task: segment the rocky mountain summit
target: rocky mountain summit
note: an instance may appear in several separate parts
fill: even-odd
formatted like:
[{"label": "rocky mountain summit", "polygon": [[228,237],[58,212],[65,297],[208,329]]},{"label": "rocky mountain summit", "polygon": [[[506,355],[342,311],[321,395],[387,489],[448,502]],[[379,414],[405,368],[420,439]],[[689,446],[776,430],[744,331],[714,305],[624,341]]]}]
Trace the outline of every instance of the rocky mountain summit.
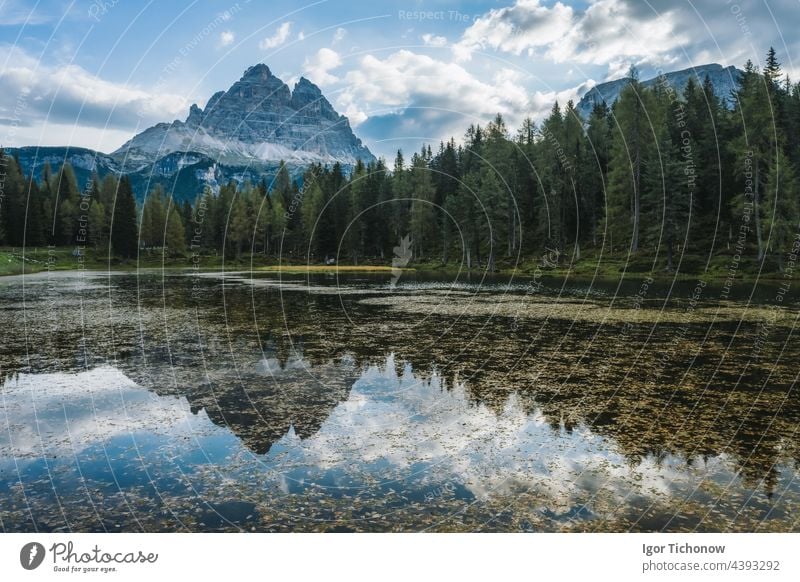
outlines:
[{"label": "rocky mountain summit", "polygon": [[[733,107],[732,94],[738,87],[739,71],[735,66],[724,67],[719,64],[709,64],[663,74],[667,82],[678,94],[682,93],[690,77],[694,77],[695,82],[700,85],[704,83],[706,76],[710,79],[716,94],[726,106]],[[575,109],[587,120],[595,104],[604,102],[610,107],[618,98],[623,89],[632,81],[629,77],[619,79],[599,84],[590,89],[580,100]],[[646,88],[654,85],[658,82],[659,76],[654,78],[641,81],[642,86]]]},{"label": "rocky mountain summit", "polygon": [[[292,90],[263,64],[258,64],[246,70],[243,76],[226,91],[220,91],[211,96],[204,108],[192,105],[185,120],[157,124],[136,135],[111,155],[76,147],[35,147],[7,148],[6,152],[17,157],[24,172],[40,176],[45,162],[55,169],[66,161],[72,165],[80,184],[85,184],[95,173],[101,177],[109,173],[129,174],[136,195],[141,200],[148,190],[159,184],[179,200],[194,200],[206,186],[217,192],[221,185],[231,181],[270,184],[284,161],[294,179],[299,180],[310,163],[320,163],[324,165],[341,164],[345,172],[350,171],[359,159],[366,163],[376,159],[354,134],[346,117],[338,114],[316,85],[301,77]],[[681,93],[692,75],[699,84],[709,77],[717,94],[727,106],[733,107],[732,93],[738,86],[739,72],[737,68],[711,64],[664,74],[668,83]],[[587,119],[595,103],[603,101],[612,106],[630,79],[624,78],[593,86],[578,103],[577,110]],[[655,78],[642,81],[643,86],[650,86],[659,81]]]},{"label": "rocky mountain summit", "polygon": [[292,90],[263,64],[258,64],[246,70],[243,76],[226,91],[217,92],[209,100],[204,110],[193,104],[185,121],[176,120],[171,123],[160,123],[135,136],[110,156],[130,167],[139,164],[151,164],[164,156],[177,152],[190,152],[202,154],[222,164],[246,165],[252,163],[285,161],[291,164],[305,164],[315,162],[326,164],[338,162],[347,166],[354,165],[359,159],[366,163],[376,159],[353,133],[347,118],[337,113],[318,87],[302,77]]}]

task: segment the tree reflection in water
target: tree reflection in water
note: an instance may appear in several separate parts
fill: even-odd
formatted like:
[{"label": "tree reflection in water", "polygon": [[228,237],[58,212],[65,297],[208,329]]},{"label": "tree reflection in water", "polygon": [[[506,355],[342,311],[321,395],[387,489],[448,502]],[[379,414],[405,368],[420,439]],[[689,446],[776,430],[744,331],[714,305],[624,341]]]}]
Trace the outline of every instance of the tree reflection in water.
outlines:
[{"label": "tree reflection in water", "polygon": [[[662,320],[626,322],[624,304],[604,320],[527,315],[513,319],[479,310],[474,302],[532,301],[531,297],[498,286],[458,287],[454,292],[434,282],[389,292],[382,283],[364,280],[296,282],[201,279],[205,292],[191,299],[187,277],[140,275],[26,281],[24,307],[19,286],[9,281],[0,290],[3,306],[0,324],[12,332],[0,361],[4,375],[0,445],[0,513],[5,530],[376,530],[659,530],[748,531],[797,529],[792,517],[798,503],[796,431],[800,415],[793,385],[797,350],[785,325],[780,323],[756,356],[752,345],[764,330],[757,311],[730,302],[718,320],[675,323],[685,308],[679,301]],[[446,302],[449,309],[416,311],[417,298]],[[561,299],[542,297],[542,302],[582,305],[579,293]],[[611,303],[601,295],[589,299],[603,309]]]}]

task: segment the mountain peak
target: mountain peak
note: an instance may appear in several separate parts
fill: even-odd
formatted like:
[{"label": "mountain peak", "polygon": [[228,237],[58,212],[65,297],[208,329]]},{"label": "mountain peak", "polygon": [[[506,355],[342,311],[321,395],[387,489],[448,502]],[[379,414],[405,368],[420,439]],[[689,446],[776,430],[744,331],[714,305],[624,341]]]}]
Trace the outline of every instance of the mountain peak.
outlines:
[{"label": "mountain peak", "polygon": [[[694,78],[701,86],[707,76],[711,81],[716,94],[726,105],[732,106],[731,94],[738,86],[738,70],[733,66],[724,67],[717,63],[696,66],[681,70],[663,73],[653,78],[641,81],[643,87],[654,86],[662,75],[671,87],[681,94],[690,78]],[[628,76],[598,84],[593,87],[582,96],[576,108],[584,119],[588,119],[595,104],[605,102],[610,108],[617,99],[625,86],[633,80]]]},{"label": "mountain peak", "polygon": [[333,122],[338,121],[342,118],[324,96],[319,87],[304,77],[301,77],[295,85],[290,102],[290,106],[298,111],[298,115],[311,117],[318,116]]},{"label": "mountain peak", "polygon": [[240,79],[227,90],[215,93],[208,101],[204,110],[194,103],[184,121],[156,125],[136,136],[111,155],[143,163],[151,163],[169,154],[177,152],[197,152],[222,163],[248,166],[254,163],[284,161],[298,164],[338,162],[350,167],[360,160],[368,163],[376,158],[353,133],[347,118],[339,114],[315,84],[303,77],[298,80],[293,91],[264,64],[260,63],[248,68]]},{"label": "mountain peak", "polygon": [[295,90],[300,89],[304,90],[308,90],[317,92],[321,95],[322,93],[319,87],[302,75],[295,85]]},{"label": "mountain peak", "polygon": [[273,76],[268,66],[262,63],[257,64],[252,66],[245,70],[242,79],[251,78],[260,78],[265,80]]}]

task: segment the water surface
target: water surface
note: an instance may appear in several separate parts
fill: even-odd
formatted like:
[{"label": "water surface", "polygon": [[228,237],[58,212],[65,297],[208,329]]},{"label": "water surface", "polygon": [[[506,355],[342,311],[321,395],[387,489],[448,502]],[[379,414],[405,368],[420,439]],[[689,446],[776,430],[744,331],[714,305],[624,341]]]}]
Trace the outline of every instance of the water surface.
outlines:
[{"label": "water surface", "polygon": [[5,330],[0,365],[0,528],[12,531],[796,531],[799,499],[797,435],[800,413],[796,388],[798,345],[793,333],[798,312],[796,294],[779,283],[739,284],[729,291],[712,283],[651,283],[633,277],[621,283],[404,274],[396,287],[385,274],[310,277],[243,273],[140,272],[136,273],[48,273],[0,280],[0,325]]}]

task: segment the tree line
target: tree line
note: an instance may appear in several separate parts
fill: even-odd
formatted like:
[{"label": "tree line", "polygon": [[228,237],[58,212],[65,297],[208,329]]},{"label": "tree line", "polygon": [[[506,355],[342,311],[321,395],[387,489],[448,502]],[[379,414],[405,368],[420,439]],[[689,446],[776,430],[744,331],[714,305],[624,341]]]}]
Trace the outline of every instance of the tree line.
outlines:
[{"label": "tree line", "polygon": [[599,101],[585,120],[570,100],[563,109],[557,102],[539,125],[527,118],[513,134],[500,114],[486,126],[470,125],[460,145],[452,138],[434,150],[427,144],[407,161],[400,150],[391,167],[382,159],[366,165],[360,162],[348,173],[341,165],[309,167],[300,180],[293,180],[284,164],[271,182],[222,185],[216,193],[207,186],[193,203],[179,203],[157,186],[137,208],[128,177],[95,177],[80,191],[68,163],[54,173],[46,164],[40,177],[24,176],[13,158],[4,155],[0,239],[2,245],[85,244],[128,258],[144,248],[164,249],[176,257],[192,253],[253,253],[300,260],[353,262],[389,258],[400,240],[409,236],[413,260],[444,264],[456,260],[493,269],[497,264],[548,255],[562,261],[578,259],[587,250],[662,257],[665,268],[673,269],[679,256],[709,257],[721,253],[750,254],[760,261],[771,256],[782,269],[782,257],[794,247],[800,221],[800,86],[783,74],[774,50],[770,48],[762,69],[748,62],[732,95],[717,95],[710,80],[690,79],[681,93],[674,90],[663,76],[646,89],[632,67],[629,82],[612,106]]},{"label": "tree line", "polygon": [[53,172],[49,164],[44,164],[40,181],[34,175],[24,176],[17,159],[0,151],[0,245],[36,247],[47,245],[72,245],[108,249],[110,253],[122,257],[135,257],[138,248],[139,226],[137,206],[129,179],[125,176],[107,175],[101,180],[96,176],[80,191],[72,166],[66,162],[57,172]]}]

